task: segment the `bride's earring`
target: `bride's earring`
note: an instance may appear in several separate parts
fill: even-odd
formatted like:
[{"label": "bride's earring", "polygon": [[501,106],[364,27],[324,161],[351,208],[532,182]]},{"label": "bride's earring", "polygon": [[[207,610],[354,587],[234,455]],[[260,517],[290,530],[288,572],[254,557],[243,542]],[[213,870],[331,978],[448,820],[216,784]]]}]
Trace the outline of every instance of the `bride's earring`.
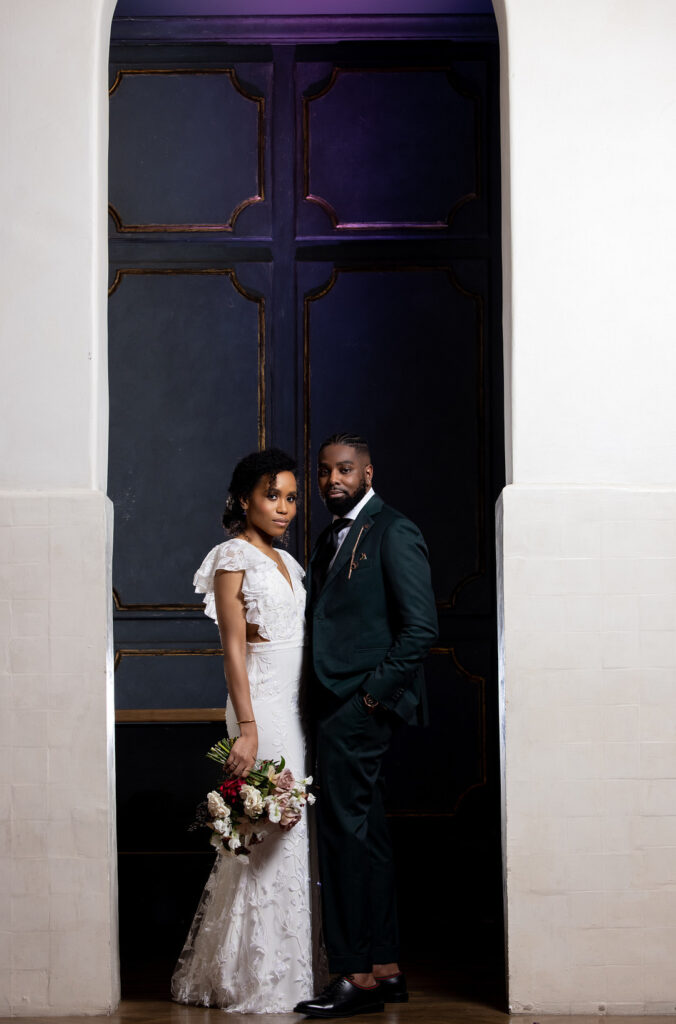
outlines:
[{"label": "bride's earring", "polygon": [[241,535],[250,542],[250,539],[246,531],[248,526],[247,514],[248,508],[248,504],[246,505],[240,501],[240,508],[245,521],[243,526]]}]

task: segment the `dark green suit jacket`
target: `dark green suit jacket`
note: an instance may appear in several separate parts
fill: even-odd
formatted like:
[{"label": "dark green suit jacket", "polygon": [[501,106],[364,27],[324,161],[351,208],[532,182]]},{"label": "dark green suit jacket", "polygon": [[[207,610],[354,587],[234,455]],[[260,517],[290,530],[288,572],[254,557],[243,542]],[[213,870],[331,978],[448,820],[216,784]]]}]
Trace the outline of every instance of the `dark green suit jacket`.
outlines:
[{"label": "dark green suit jacket", "polygon": [[319,682],[342,698],[347,698],[361,688],[406,721],[412,720],[421,701],[424,707],[424,678],[421,662],[438,636],[437,615],[431,583],[427,549],[419,529],[408,519],[385,504],[375,493],[356,518],[342,544],[335,561],[315,602],[312,597],[312,564],[319,545],[315,547],[308,569],[308,620],[314,672]]}]

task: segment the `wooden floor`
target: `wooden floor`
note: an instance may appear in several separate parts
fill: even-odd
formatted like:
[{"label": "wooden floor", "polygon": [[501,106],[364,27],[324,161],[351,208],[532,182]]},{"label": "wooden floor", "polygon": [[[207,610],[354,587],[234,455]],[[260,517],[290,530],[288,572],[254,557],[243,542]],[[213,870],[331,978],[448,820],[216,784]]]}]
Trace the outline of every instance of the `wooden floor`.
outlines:
[{"label": "wooden floor", "polygon": [[[515,1024],[541,1024],[544,1020],[552,1024],[599,1024],[608,1020],[605,1016],[524,1016],[511,1017],[505,1013],[480,1006],[433,999],[417,999],[404,1006],[391,1007],[381,1014],[372,1014],[350,1018],[356,1024],[415,1024],[463,1024],[494,1024],[511,1021]],[[79,1024],[85,1021],[99,1021],[114,1024],[213,1024],[217,1021],[223,1024],[224,1017],[220,1010],[180,1007],[168,1002],[142,1001],[123,1001],[117,1012],[110,1016],[82,1017],[24,1017],[0,1018],[0,1024]],[[226,1019],[228,1024],[295,1024],[309,1019],[295,1014],[283,1015],[266,1015],[229,1014]],[[670,1016],[621,1016],[613,1019],[624,1024],[662,1024],[674,1018]]]},{"label": "wooden floor", "polygon": [[[460,1024],[506,1024],[512,1019],[517,1024],[542,1024],[544,1015],[526,1015],[510,1018],[501,1006],[501,999],[490,982],[483,987],[480,976],[468,981],[466,974],[460,983],[455,979],[437,975],[433,977],[409,976],[411,999],[408,1004],[388,1006],[383,1014],[358,1016],[351,1018],[356,1024]],[[115,1013],[106,1017],[84,1018],[114,1024],[246,1024],[296,1024],[307,1019],[298,1015],[263,1015],[229,1014],[225,1018],[220,1010],[181,1006],[156,996],[146,998],[124,999]],[[28,1017],[0,1018],[0,1024],[83,1024],[83,1016],[67,1017]],[[605,1018],[601,1016],[557,1016],[546,1018],[553,1024],[597,1024]],[[668,1017],[636,1017],[624,1016],[618,1019],[623,1024],[664,1024]]]}]

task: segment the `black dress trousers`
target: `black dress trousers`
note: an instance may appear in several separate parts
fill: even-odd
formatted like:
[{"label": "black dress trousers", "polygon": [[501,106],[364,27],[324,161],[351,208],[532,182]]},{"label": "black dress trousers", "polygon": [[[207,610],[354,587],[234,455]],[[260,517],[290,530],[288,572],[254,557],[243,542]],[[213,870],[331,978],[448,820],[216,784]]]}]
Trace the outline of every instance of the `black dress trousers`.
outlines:
[{"label": "black dress trousers", "polygon": [[373,964],[395,962],[399,958],[394,869],[390,837],[383,802],[382,760],[390,742],[396,718],[383,708],[369,713],[359,692],[344,701],[318,684],[321,693],[317,728],[318,802],[318,845],[321,880],[324,935],[331,972],[345,974],[370,972]]}]

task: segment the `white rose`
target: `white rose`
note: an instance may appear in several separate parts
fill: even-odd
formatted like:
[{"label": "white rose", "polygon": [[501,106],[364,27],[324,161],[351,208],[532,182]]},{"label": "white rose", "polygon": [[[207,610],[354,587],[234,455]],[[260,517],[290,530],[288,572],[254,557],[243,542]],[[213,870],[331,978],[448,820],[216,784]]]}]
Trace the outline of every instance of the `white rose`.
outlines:
[{"label": "white rose", "polygon": [[265,800],[264,805],[270,821],[272,823],[279,823],[281,816],[281,811],[279,805],[275,799],[269,796]]},{"label": "white rose", "polygon": [[240,791],[240,796],[243,801],[246,814],[251,818],[257,817],[262,813],[264,805],[262,796],[256,788],[250,785],[245,784]]},{"label": "white rose", "polygon": [[215,791],[210,791],[207,796],[207,801],[209,814],[214,818],[223,818],[230,817],[231,811],[224,801],[219,793]]},{"label": "white rose", "polygon": [[231,824],[229,820],[218,819],[213,822],[213,828],[215,832],[222,836],[229,836],[231,833]]}]

